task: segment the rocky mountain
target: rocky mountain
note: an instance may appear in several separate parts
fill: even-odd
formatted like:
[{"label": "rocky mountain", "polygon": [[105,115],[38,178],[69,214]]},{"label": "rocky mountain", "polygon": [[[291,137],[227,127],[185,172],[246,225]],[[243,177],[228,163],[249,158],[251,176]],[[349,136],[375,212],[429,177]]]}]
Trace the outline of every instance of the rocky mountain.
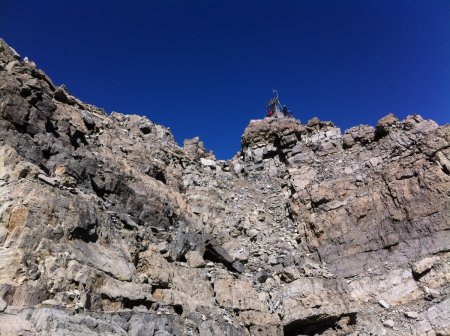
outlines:
[{"label": "rocky mountain", "polygon": [[450,125],[440,126],[415,114],[400,122],[392,114],[381,119],[376,127],[361,125],[342,132],[332,123],[313,118],[305,125],[292,118],[269,118],[251,121],[242,137],[242,151],[229,161],[216,160],[198,138],[187,140],[181,149],[168,129],[140,116],[105,112],[72,96],[64,86],[56,87],[48,76],[27,58],[22,60],[4,41],[0,41],[0,335],[123,335],[138,336],[193,335],[203,336],[224,335],[287,336],[300,335],[450,335],[449,301],[450,265]]}]

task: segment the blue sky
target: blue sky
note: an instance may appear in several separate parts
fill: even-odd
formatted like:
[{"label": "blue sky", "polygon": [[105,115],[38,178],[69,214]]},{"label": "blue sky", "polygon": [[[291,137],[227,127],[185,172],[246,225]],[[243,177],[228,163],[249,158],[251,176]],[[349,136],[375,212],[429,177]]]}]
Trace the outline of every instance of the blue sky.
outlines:
[{"label": "blue sky", "polygon": [[228,159],[240,149],[240,138],[250,119],[262,118],[265,114],[265,104],[272,94],[272,88],[278,89],[282,101],[304,122],[313,116],[332,121],[343,129],[362,123],[374,125],[378,119],[390,112],[401,118],[416,112],[441,124],[450,122],[450,0],[388,0],[228,1],[214,0],[84,1],[42,1],[0,0],[0,35],[23,56],[27,56],[52,77],[56,84],[66,84],[73,94],[85,101],[104,108],[108,112],[119,111],[124,113],[146,115],[153,121],[170,127],[180,145],[185,138],[199,136],[218,158]]}]

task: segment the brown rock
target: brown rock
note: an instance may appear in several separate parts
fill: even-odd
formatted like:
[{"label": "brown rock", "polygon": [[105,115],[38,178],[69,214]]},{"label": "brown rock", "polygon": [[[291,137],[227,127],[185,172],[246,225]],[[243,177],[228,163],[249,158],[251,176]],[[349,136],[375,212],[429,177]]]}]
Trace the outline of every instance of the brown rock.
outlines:
[{"label": "brown rock", "polygon": [[190,251],[185,255],[187,262],[190,267],[198,268],[199,267],[204,267],[206,263],[205,262],[201,254],[197,251]]},{"label": "brown rock", "polygon": [[429,258],[425,258],[413,264],[412,269],[413,271],[416,275],[420,275],[426,271],[432,268],[438,258],[434,257],[427,257]]}]

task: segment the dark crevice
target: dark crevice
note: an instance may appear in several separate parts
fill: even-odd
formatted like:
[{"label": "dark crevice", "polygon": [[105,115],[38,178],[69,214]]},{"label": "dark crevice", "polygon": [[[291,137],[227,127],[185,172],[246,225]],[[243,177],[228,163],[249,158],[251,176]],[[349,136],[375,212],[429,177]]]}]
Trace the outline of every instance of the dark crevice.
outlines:
[{"label": "dark crevice", "polygon": [[60,135],[59,134],[57,131],[57,127],[55,127],[50,119],[47,119],[45,124],[45,128],[47,133],[51,133],[53,135],[57,138],[59,138]]},{"label": "dark crevice", "polygon": [[321,205],[329,202],[329,200],[325,198],[322,198],[318,200],[314,202],[315,201],[311,201],[311,205],[313,209],[315,209],[319,207]]},{"label": "dark crevice", "polygon": [[50,174],[50,170],[48,169],[49,168],[44,165],[46,164],[41,163],[37,166],[39,166],[39,168],[43,170],[48,177]]},{"label": "dark crevice", "polygon": [[71,231],[69,235],[70,239],[78,239],[83,241],[87,243],[91,242],[96,243],[99,237],[97,231],[97,226],[94,222],[86,227],[77,227],[72,231]]},{"label": "dark crevice", "polygon": [[411,179],[411,178],[419,176],[417,172],[413,172],[412,174],[406,174],[402,176],[400,176],[396,179],[400,181],[403,180]]},{"label": "dark crevice", "polygon": [[42,154],[43,156],[46,160],[50,159],[51,155],[51,153],[50,149],[44,149],[46,150],[42,150]]},{"label": "dark crevice", "polygon": [[18,132],[23,134],[26,133],[27,133],[27,129],[28,125],[27,123],[21,124],[12,123]]},{"label": "dark crevice", "polygon": [[377,127],[375,130],[374,142],[375,141],[377,141],[381,139],[389,134],[387,130],[383,129],[384,128]]},{"label": "dark crevice", "polygon": [[417,273],[413,271],[413,276],[416,281],[419,281],[422,277],[431,272],[432,268],[431,268],[429,269],[428,269],[421,273]]},{"label": "dark crevice", "polygon": [[91,295],[88,290],[86,294],[85,309],[90,310],[92,306],[92,299]]},{"label": "dark crevice", "polygon": [[123,219],[121,220],[124,229],[132,231],[137,229],[137,224],[130,218],[126,219],[128,220]]},{"label": "dark crevice", "polygon": [[139,260],[139,251],[135,251],[137,252],[132,256],[133,264],[136,268],[138,266]]},{"label": "dark crevice", "polygon": [[294,211],[290,205],[288,204],[286,207],[287,212],[288,216],[288,220],[289,219],[293,222],[297,221],[296,220],[296,215]]},{"label": "dark crevice", "polygon": [[444,165],[442,167],[443,172],[448,175],[450,175],[450,171],[448,167]]},{"label": "dark crevice", "polygon": [[162,171],[158,171],[153,177],[157,180],[162,182],[162,183],[166,184],[166,178],[163,172]]},{"label": "dark crevice", "polygon": [[244,268],[243,264],[238,261],[233,260],[221,247],[211,244],[205,244],[205,251],[203,255],[203,259],[209,261],[216,263],[221,263],[231,271],[235,272],[242,273]]},{"label": "dark crevice", "polygon": [[356,323],[357,317],[356,313],[352,313],[348,314],[345,314],[338,316],[320,317],[322,316],[314,316],[304,320],[297,320],[287,324],[283,328],[283,336],[311,336],[324,334],[325,332],[342,330],[343,327],[348,326],[355,325]]},{"label": "dark crevice", "polygon": [[148,167],[145,171],[146,174],[155,179],[162,182],[162,183],[166,184],[166,177],[164,171],[161,167],[151,165],[153,166]]},{"label": "dark crevice", "polygon": [[176,314],[180,316],[183,314],[183,307],[181,305],[177,304],[176,304],[172,306],[174,307],[173,308]]},{"label": "dark crevice", "polygon": [[124,309],[132,309],[135,307],[140,306],[144,306],[149,310],[154,308],[153,306],[154,302],[144,299],[139,299],[133,300],[128,298],[122,297],[113,298],[108,295],[104,293],[103,292],[100,296],[102,300],[106,300],[112,302],[121,302]]},{"label": "dark crevice", "polygon": [[171,288],[169,284],[170,283],[155,283],[153,284],[152,285],[151,292],[152,296],[156,291],[156,290],[161,289],[169,289]]},{"label": "dark crevice", "polygon": [[208,248],[206,248],[203,256],[204,260],[212,261],[212,262],[216,263],[220,263],[222,262],[222,258],[217,254],[215,252]]},{"label": "dark crevice", "polygon": [[153,302],[143,299],[136,300],[132,300],[127,298],[123,298],[122,301],[124,310],[125,309],[131,309],[134,307],[141,306],[145,306],[147,309],[151,309],[153,304]]},{"label": "dark crevice", "polygon": [[97,184],[94,178],[94,177],[91,176],[91,185],[95,193],[96,193],[98,197],[103,198],[105,195],[105,189],[101,186]]},{"label": "dark crevice", "polygon": [[151,126],[149,125],[143,125],[139,127],[140,131],[145,135],[150,134],[152,130]]},{"label": "dark crevice", "polygon": [[288,164],[287,158],[286,157],[282,150],[283,146],[281,143],[281,140],[278,136],[277,138],[274,143],[274,144],[277,149],[277,153],[279,158],[281,162],[285,164],[285,165]]},{"label": "dark crevice", "polygon": [[88,143],[86,139],[84,134],[78,130],[77,130],[72,134],[70,136],[70,141],[73,147],[77,149],[78,148],[82,145],[88,145]]},{"label": "dark crevice", "polygon": [[97,133],[98,131],[98,130],[95,126],[95,124],[92,119],[83,118],[83,121],[86,127],[89,131]]},{"label": "dark crevice", "polygon": [[397,245],[398,247],[398,244],[400,243],[397,242],[384,246],[383,247],[384,250],[387,250],[391,252]]}]

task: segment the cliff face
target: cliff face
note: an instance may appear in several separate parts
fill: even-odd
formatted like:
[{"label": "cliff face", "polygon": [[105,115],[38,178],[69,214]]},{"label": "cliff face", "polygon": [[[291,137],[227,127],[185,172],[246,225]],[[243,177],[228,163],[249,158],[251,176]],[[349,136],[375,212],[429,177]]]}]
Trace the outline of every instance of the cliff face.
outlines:
[{"label": "cliff face", "polygon": [[392,114],[382,119],[376,127],[357,126],[343,133],[331,123],[312,119],[306,126],[291,118],[252,120],[242,136],[242,153],[228,161],[215,160],[198,139],[187,141],[184,148],[178,147],[168,129],[155,124],[143,117],[115,113],[111,115],[70,95],[64,87],[55,87],[51,80],[31,62],[22,60],[1,40],[0,57],[0,335],[316,335],[449,335],[450,157],[450,128],[413,115],[400,122]]}]

